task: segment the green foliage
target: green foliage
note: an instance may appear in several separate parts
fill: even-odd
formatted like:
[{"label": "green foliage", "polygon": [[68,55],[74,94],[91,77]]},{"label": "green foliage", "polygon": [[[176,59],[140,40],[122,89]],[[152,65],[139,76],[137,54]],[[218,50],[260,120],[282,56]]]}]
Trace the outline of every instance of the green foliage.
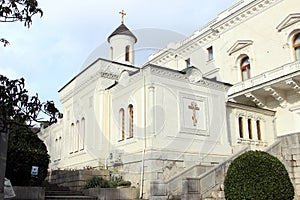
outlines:
[{"label": "green foliage", "polygon": [[290,200],[294,199],[294,189],[290,179],[287,171],[282,163],[275,157],[265,152],[257,151],[250,151],[241,155],[232,162],[228,169],[227,174],[224,181],[225,189],[225,196],[227,200],[286,200]]},{"label": "green foliage", "polygon": [[13,124],[17,122],[24,124],[33,120],[37,119],[39,113],[41,109],[42,105],[37,95],[30,97],[27,90],[25,88],[25,81],[23,78],[14,80],[10,80],[6,77],[0,74],[0,124],[4,125],[4,127],[0,127],[2,131],[6,131],[12,123]]},{"label": "green foliage", "polygon": [[101,177],[95,176],[92,177],[92,178],[87,181],[85,188],[98,188],[96,187],[101,188],[112,188],[113,186],[110,181],[106,180]]},{"label": "green foliage", "polygon": [[41,103],[39,99],[37,94],[34,96],[29,96],[28,92],[25,88],[25,81],[23,78],[14,80],[11,80],[4,76],[0,74],[0,125],[3,125],[3,127],[0,127],[0,130],[5,131],[13,124],[19,123],[19,124],[23,125],[26,123],[30,123],[34,121],[39,123],[38,116],[40,112],[44,112],[46,114],[50,117],[49,123],[51,124],[57,122],[57,117],[62,117],[62,115],[55,107],[53,101],[48,101],[45,103]]},{"label": "green foliage", "polygon": [[129,187],[131,186],[131,182],[129,181],[124,181],[121,179],[114,181],[106,180],[101,177],[95,176],[94,176],[88,180],[85,186],[86,189],[91,188],[115,188],[119,186],[121,187],[121,186],[125,187]]},{"label": "green foliage", "polygon": [[[46,177],[49,161],[49,156],[45,145],[38,137],[29,127],[25,126],[24,127],[15,125],[10,128],[9,141],[8,147],[7,160],[6,177],[11,180],[13,186],[40,186]],[[39,168],[37,176],[31,176],[31,170],[32,166],[38,166]]]},{"label": "green foliage", "polygon": [[[32,17],[37,14],[41,16],[43,15],[43,11],[38,7],[38,3],[37,0],[1,0],[0,3],[0,22],[24,22],[24,26],[29,28],[32,23]],[[9,43],[6,39],[2,38],[0,40],[6,47]]]},{"label": "green foliage", "polygon": [[131,186],[131,182],[130,181],[126,181],[122,180],[118,182],[117,185],[117,186],[130,187]]}]

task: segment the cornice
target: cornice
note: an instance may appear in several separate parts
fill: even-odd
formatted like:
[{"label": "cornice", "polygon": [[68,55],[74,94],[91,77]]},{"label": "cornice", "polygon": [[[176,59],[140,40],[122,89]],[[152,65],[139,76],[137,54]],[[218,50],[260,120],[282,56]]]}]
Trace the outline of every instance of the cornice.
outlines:
[{"label": "cornice", "polygon": [[[227,108],[228,107],[238,109],[244,110],[256,113],[258,113],[270,116],[274,116],[276,112],[271,110],[262,108],[256,107],[251,106],[238,103],[229,101],[226,103]],[[245,114],[242,116],[246,116]],[[239,113],[241,113],[240,111]]]},{"label": "cornice", "polygon": [[188,75],[179,71],[171,70],[170,70],[166,68],[152,66],[151,65],[150,70],[151,75],[153,75],[157,76],[174,80],[183,82],[194,85],[204,87],[218,90],[223,91],[227,91],[225,90],[229,87],[224,84],[220,82],[211,81],[207,79],[202,79],[194,83],[192,82],[190,82]]},{"label": "cornice", "polygon": [[80,80],[80,82],[77,82],[79,83],[75,85],[75,87],[62,96],[60,100],[61,102],[62,103],[63,103],[69,99],[73,96],[78,93],[92,83],[96,81],[100,78],[103,78],[113,80],[118,80],[119,76],[119,74],[108,72],[103,72],[99,70],[98,72],[90,76],[85,78],[84,80]]},{"label": "cornice", "polygon": [[[173,50],[172,54],[181,54],[186,53],[190,51],[193,51],[196,47],[203,46],[216,39],[221,34],[227,31],[243,22],[280,2],[284,0],[254,0],[247,4],[246,5],[245,0],[242,0],[230,8],[226,10],[206,25],[201,28],[197,30],[190,36],[183,40],[178,42],[179,46],[177,49]],[[153,58],[150,62],[155,64],[159,64],[165,62],[172,57],[170,52],[168,52],[170,48],[164,49],[153,54]],[[154,57],[156,53],[159,56]]]}]

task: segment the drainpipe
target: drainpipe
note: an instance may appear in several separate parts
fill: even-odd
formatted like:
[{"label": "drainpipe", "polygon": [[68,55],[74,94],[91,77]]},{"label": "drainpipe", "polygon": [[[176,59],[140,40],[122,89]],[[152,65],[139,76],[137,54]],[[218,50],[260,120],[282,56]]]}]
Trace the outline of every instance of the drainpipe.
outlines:
[{"label": "drainpipe", "polygon": [[144,180],[144,160],[145,152],[145,148],[143,148],[142,155],[142,167],[141,171],[140,184],[140,193],[139,198],[141,199],[143,198],[143,194]]},{"label": "drainpipe", "polygon": [[142,153],[142,166],[141,170],[140,185],[140,193],[139,198],[142,199],[143,197],[144,180],[144,163],[146,147],[146,124],[147,126],[146,119],[147,115],[146,108],[146,87],[145,80],[144,69],[143,71],[144,93],[144,147]]}]

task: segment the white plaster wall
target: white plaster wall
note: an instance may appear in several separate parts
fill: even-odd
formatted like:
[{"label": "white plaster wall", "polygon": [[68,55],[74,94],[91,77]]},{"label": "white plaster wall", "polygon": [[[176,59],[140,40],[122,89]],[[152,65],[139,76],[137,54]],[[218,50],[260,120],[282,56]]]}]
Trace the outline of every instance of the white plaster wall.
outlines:
[{"label": "white plaster wall", "polygon": [[[134,64],[134,49],[135,39],[132,37],[125,35],[116,35],[112,37],[111,36],[109,43],[110,41],[110,47],[114,48],[113,49],[113,55],[110,55],[110,58],[114,61],[115,61],[127,64]],[[130,47],[130,57],[129,62],[127,61],[125,61],[125,49],[127,45]]]},{"label": "white plaster wall", "polygon": [[[275,112],[270,110],[261,109],[252,107],[248,107],[243,105],[232,103],[228,103],[227,106],[228,132],[231,146],[235,152],[239,151],[242,148],[249,145],[253,148],[262,150],[273,143],[276,137],[275,125],[276,127],[275,116]],[[243,133],[244,137],[240,139],[239,128],[239,117],[242,117],[243,121]],[[251,118],[252,126],[252,139],[249,139],[248,123],[247,120]],[[262,140],[258,140],[256,121],[258,120],[260,121],[261,139]]]},{"label": "white plaster wall", "polygon": [[[182,60],[180,66],[185,66],[182,61],[190,57],[191,65],[198,67],[204,75],[212,70],[219,69],[217,73],[209,77],[218,77],[222,81],[234,84],[241,81],[240,64],[239,58],[243,55],[248,55],[251,63],[251,77],[255,76],[264,72],[294,61],[291,45],[290,36],[293,30],[300,30],[300,22],[296,23],[279,32],[276,28],[289,14],[298,13],[299,9],[299,2],[296,0],[284,0],[266,8],[260,8],[261,11],[245,10],[244,13],[245,17],[250,14],[246,12],[255,13],[251,18],[244,20],[239,17],[240,21],[233,24],[225,18],[213,27],[218,30],[220,26],[227,27],[226,24],[230,24],[229,28],[225,31],[221,28],[218,33],[211,33],[207,40],[202,40],[199,44],[199,38],[205,37],[206,32],[199,36],[194,38],[189,44],[175,50],[175,54]],[[253,44],[239,50],[230,55],[228,51],[238,40],[248,40],[253,41]],[[161,62],[162,65],[174,69],[174,58],[167,58],[165,62]],[[208,61],[207,47],[213,46],[214,60]],[[252,4],[257,4],[254,0]]]}]

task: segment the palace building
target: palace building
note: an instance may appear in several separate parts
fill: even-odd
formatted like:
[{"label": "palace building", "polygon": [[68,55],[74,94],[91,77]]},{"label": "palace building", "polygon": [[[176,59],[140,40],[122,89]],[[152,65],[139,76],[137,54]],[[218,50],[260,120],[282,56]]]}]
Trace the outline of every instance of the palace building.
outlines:
[{"label": "palace building", "polygon": [[[108,38],[110,58],[106,59],[99,57],[94,60],[58,91],[64,116],[55,124],[41,129],[39,136],[46,144],[51,158],[50,170],[87,168],[108,169],[116,171],[135,186],[141,188],[141,196],[155,200],[155,196],[174,195],[182,195],[184,188],[182,184],[185,177],[198,177],[212,169],[216,169],[223,163],[246,149],[270,150],[278,143],[279,138],[300,133],[300,5],[298,0],[242,0],[221,13],[214,19],[181,41],[176,41],[167,47],[153,53],[147,62],[140,66],[135,65],[135,44],[140,40],[122,23]],[[297,180],[295,186],[298,195]]]}]

